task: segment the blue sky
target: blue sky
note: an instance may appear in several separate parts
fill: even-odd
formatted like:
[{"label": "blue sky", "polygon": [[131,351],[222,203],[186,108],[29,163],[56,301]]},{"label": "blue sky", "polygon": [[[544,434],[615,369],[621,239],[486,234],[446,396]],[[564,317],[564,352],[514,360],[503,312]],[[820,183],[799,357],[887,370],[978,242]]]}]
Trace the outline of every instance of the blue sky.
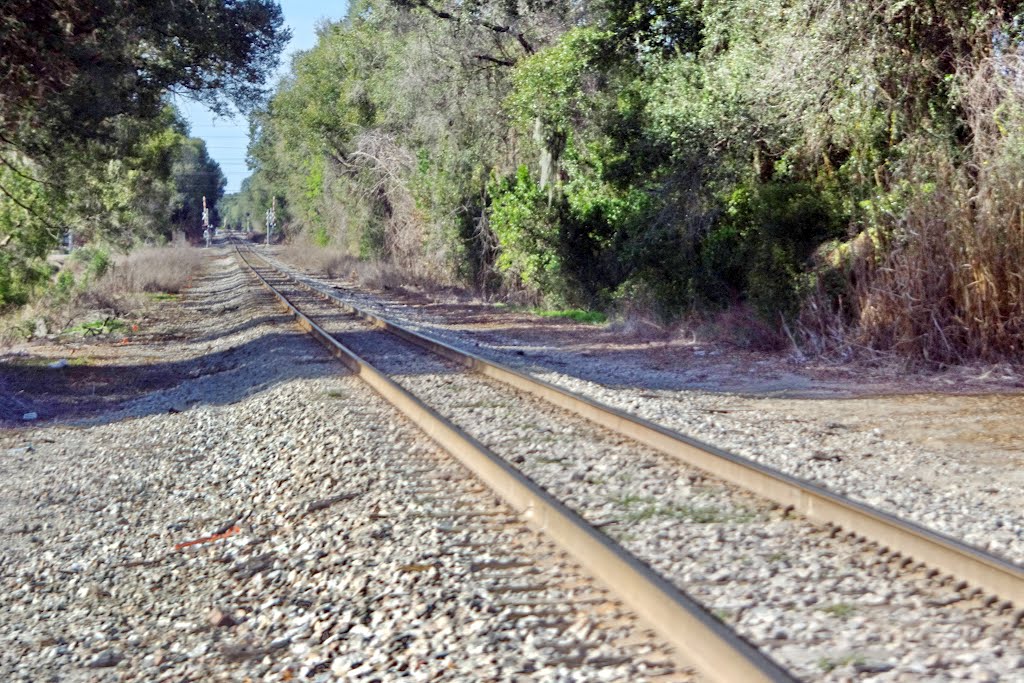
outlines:
[{"label": "blue sky", "polygon": [[[231,119],[216,118],[205,106],[177,97],[174,102],[191,125],[191,135],[205,140],[211,157],[219,163],[228,181],[226,193],[239,192],[242,180],[250,174],[245,162],[248,139],[248,121],[240,115]],[[279,0],[283,10],[286,24],[292,31],[292,39],[283,56],[278,74],[271,79],[271,85],[286,71],[293,53],[313,47],[316,41],[316,26],[323,19],[337,20],[343,17],[347,9],[347,0]]]}]

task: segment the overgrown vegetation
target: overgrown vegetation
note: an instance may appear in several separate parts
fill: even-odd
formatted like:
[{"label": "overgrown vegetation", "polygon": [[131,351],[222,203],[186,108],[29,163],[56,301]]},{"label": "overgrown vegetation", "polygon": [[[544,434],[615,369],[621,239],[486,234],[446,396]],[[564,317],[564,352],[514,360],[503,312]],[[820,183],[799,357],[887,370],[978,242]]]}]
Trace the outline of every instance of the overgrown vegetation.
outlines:
[{"label": "overgrown vegetation", "polygon": [[613,311],[641,305],[665,319],[697,311],[751,310],[772,339],[797,340],[808,352],[891,353],[930,364],[1019,358],[1024,340],[1022,165],[1021,4],[1016,2],[850,3],[732,0],[726,2],[602,0],[595,3],[460,3],[422,0],[362,0],[352,4],[347,19],[322,27],[317,47],[297,58],[267,106],[255,116],[251,157],[258,169],[235,202],[260,220],[271,197],[278,197],[287,229],[355,256],[460,281],[520,303]]},{"label": "overgrown vegetation", "polygon": [[87,336],[123,331],[130,327],[123,318],[137,318],[148,306],[174,298],[188,286],[203,267],[202,251],[178,240],[177,244],[156,248],[140,248],[126,255],[112,256],[105,249],[90,247],[78,249],[64,263],[58,274],[46,289],[40,291],[32,302],[9,312],[0,319],[0,339],[11,341],[62,333]]},{"label": "overgrown vegetation", "polygon": [[41,260],[68,228],[82,239],[125,244],[197,224],[198,197],[220,197],[221,175],[166,102],[171,91],[253,114],[250,157],[257,171],[223,206],[226,224],[263,230],[263,214],[275,198],[285,232],[376,268],[380,280],[461,282],[516,305],[615,312],[643,310],[665,321],[694,313],[725,316],[753,346],[799,345],[807,352],[892,355],[933,364],[1020,359],[1024,344],[1024,86],[1021,48],[1024,4],[989,0],[836,4],[817,0],[653,0],[598,0],[592,3],[423,0],[356,0],[344,20],[322,25],[317,46],[297,58],[268,101],[260,87],[285,39],[280,10],[271,0],[141,3],[136,0],[15,0],[4,5],[0,31],[0,308],[23,304],[52,274]]}]

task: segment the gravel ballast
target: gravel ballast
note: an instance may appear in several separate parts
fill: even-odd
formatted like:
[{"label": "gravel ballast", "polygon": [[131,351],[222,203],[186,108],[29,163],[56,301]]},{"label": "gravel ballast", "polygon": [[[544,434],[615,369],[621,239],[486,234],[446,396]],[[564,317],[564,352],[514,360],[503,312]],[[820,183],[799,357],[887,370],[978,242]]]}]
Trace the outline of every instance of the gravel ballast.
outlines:
[{"label": "gravel ballast", "polygon": [[212,251],[210,271],[185,299],[186,340],[162,348],[163,362],[178,365],[183,381],[86,420],[53,421],[3,432],[0,471],[0,679],[13,681],[352,680],[686,680],[691,674],[675,670],[666,648],[568,559],[526,526],[383,401],[290,324],[225,252]]},{"label": "gravel ballast", "polygon": [[802,677],[818,680],[846,680],[853,677],[877,680],[1024,680],[1024,650],[1012,615],[998,613],[956,589],[903,569],[861,545],[834,537],[801,521],[784,518],[762,502],[702,477],[699,473],[494,382],[467,375],[458,368],[352,318],[340,315],[338,310],[291,285],[288,295],[356,351],[446,414],[676,582]]},{"label": "gravel ballast", "polygon": [[[663,425],[952,536],[1024,565],[1024,475],[1021,449],[989,455],[984,447],[955,443],[929,447],[902,437],[906,425],[896,417],[901,405],[899,397],[877,400],[893,407],[866,418],[857,417],[853,401],[832,401],[827,412],[814,400],[798,401],[772,397],[770,389],[754,396],[714,390],[692,379],[710,359],[704,350],[687,351],[685,365],[669,367],[663,360],[645,362],[643,354],[579,350],[586,342],[569,349],[532,338],[528,342],[500,329],[474,334],[464,328],[487,328],[485,314],[476,313],[471,322],[417,308],[351,287],[307,275],[303,279],[356,306],[492,360],[526,371],[541,379]],[[1024,406],[1021,395],[994,396],[992,402]],[[985,418],[984,407],[975,406],[977,420]],[[969,407],[973,397],[963,397]]]}]

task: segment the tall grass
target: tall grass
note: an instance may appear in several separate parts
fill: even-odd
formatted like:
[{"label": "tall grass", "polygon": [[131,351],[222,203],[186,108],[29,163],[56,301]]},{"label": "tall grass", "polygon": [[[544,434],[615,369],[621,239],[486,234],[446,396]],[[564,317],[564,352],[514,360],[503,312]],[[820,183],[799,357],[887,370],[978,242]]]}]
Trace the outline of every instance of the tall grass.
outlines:
[{"label": "tall grass", "polygon": [[382,290],[409,288],[427,291],[435,291],[453,286],[451,281],[440,278],[437,270],[406,263],[405,265],[381,259],[363,260],[337,249],[300,243],[282,247],[278,253],[283,262],[332,278],[346,278],[368,288]]},{"label": "tall grass", "polygon": [[140,249],[114,259],[100,249],[83,249],[67,261],[46,292],[28,305],[8,316],[0,325],[0,341],[7,342],[48,333],[55,333],[92,318],[111,316],[123,317],[138,314],[147,304],[147,294],[162,292],[176,294],[186,289],[203,267],[204,259],[201,249],[179,245]]},{"label": "tall grass", "polygon": [[869,238],[862,234],[846,274],[850,284],[845,302],[830,310],[821,296],[810,298],[803,315],[805,335],[815,346],[869,351],[933,365],[1024,360],[1024,59],[1004,55],[961,70],[960,80],[970,139],[966,152],[931,148],[905,161],[902,178],[908,190],[901,210],[881,215]]}]

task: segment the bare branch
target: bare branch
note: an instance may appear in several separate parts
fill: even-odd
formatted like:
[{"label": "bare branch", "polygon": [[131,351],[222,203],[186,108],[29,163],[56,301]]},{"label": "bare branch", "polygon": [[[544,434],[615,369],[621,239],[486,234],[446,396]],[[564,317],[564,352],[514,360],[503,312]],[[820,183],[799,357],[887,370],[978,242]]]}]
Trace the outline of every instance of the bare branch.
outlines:
[{"label": "bare branch", "polygon": [[395,4],[412,8],[420,8],[425,10],[440,19],[457,23],[467,23],[485,28],[495,33],[508,35],[514,37],[526,54],[533,54],[535,50],[528,40],[523,32],[515,30],[512,26],[497,24],[480,18],[468,19],[434,7],[424,0],[398,0]]},{"label": "bare branch", "polygon": [[482,54],[476,54],[472,56],[478,60],[489,62],[500,66],[511,67],[515,66],[516,62],[510,60],[498,58]]}]

